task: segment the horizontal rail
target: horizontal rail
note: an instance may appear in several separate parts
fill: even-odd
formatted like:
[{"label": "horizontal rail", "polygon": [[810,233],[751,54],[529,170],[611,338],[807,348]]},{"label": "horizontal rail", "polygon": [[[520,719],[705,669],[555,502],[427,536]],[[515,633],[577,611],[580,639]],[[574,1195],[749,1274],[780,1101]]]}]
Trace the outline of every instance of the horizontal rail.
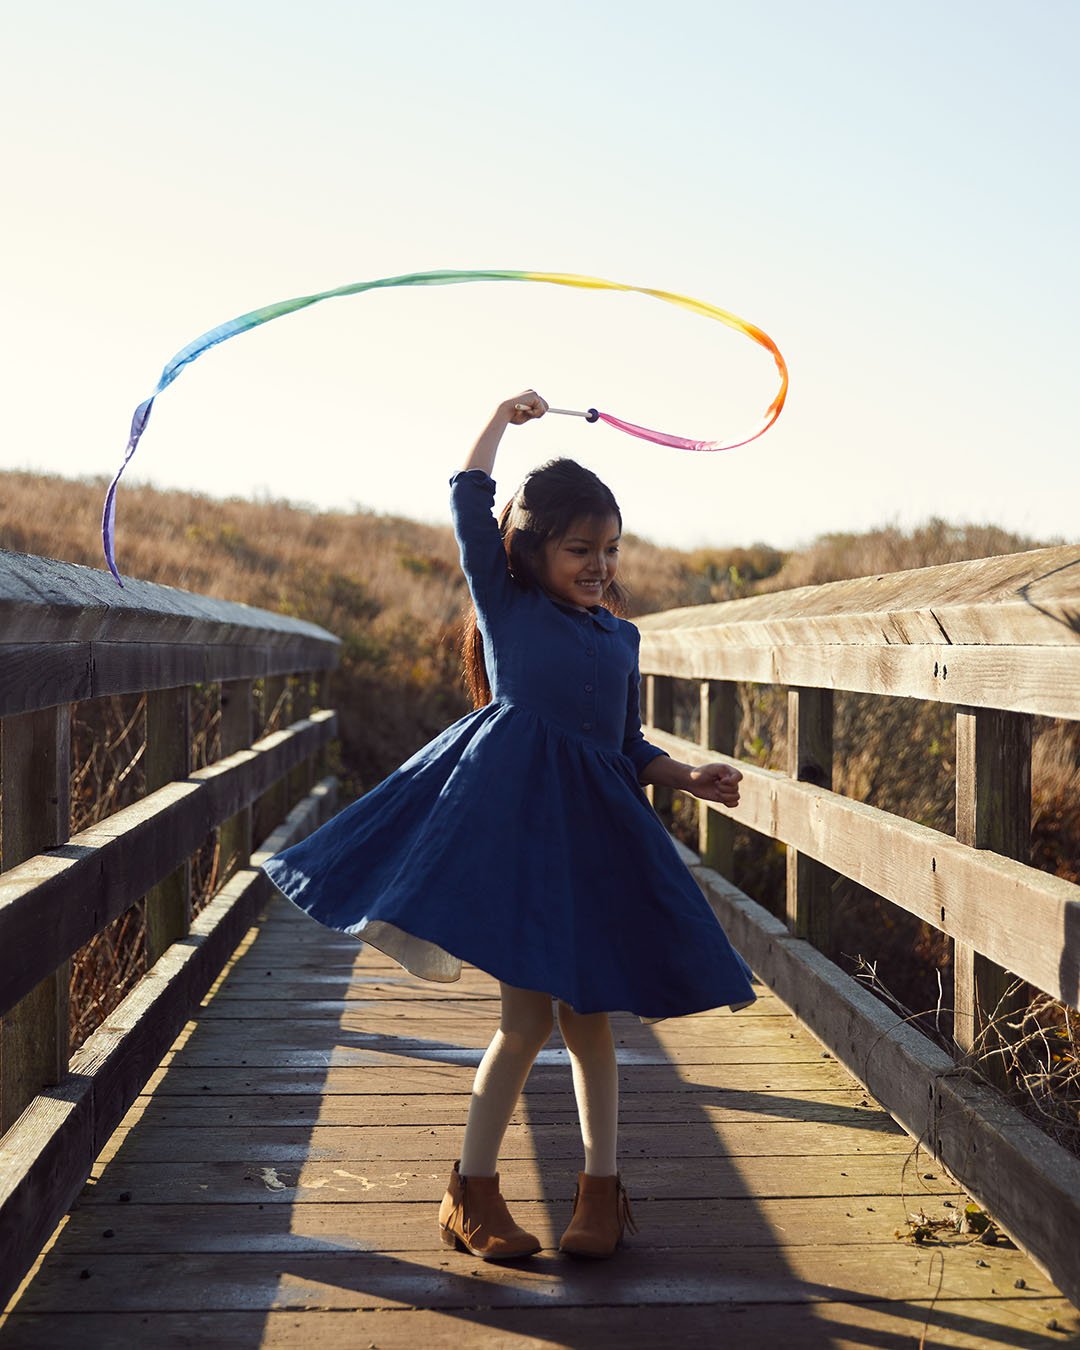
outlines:
[{"label": "horizontal rail", "polygon": [[216,645],[100,642],[15,644],[0,642],[0,717],[108,696],[237,679],[252,679],[331,669],[337,660],[337,648],[302,636],[287,644]]},{"label": "horizontal rail", "polygon": [[757,974],[898,1121],[1019,1242],[1069,1298],[1080,1304],[1080,1244],[1062,1239],[1074,1229],[1080,1206],[1080,1160],[1052,1141],[1034,1124],[985,1084],[959,1070],[953,1060],[827,958],[718,873],[701,866],[697,855],[677,844],[727,934]]},{"label": "horizontal rail", "polygon": [[4,1012],[193,853],[215,827],[228,820],[334,737],[337,713],[321,711],[158,790],[58,846],[0,874],[0,1012]]},{"label": "horizontal rail", "polygon": [[0,717],[112,694],[134,692],[222,680],[246,679],[330,669],[337,663],[341,640],[313,623],[230,601],[225,601],[139,580],[128,580],[121,590],[107,572],[30,555],[0,552]]},{"label": "horizontal rail", "polygon": [[981,645],[1080,646],[1080,546],[1073,545],[755,595],[743,599],[666,611],[634,620],[642,632],[700,633],[703,644],[741,647],[852,645]]},{"label": "horizontal rail", "polygon": [[743,774],[740,805],[722,814],[760,833],[782,842],[877,893],[986,956],[1056,998],[1080,1008],[1080,894],[1074,884],[985,849],[971,848],[937,831],[804,782],[727,757],[654,727],[644,728],[649,741],[686,763],[697,764],[720,760],[736,765]]},{"label": "horizontal rail", "polygon": [[270,882],[257,863],[306,836],[334,810],[337,781],[328,778],[303,799],[253,856],[252,865],[237,872],[193,922],[189,935],[169,947],[150,971],[73,1056],[67,1076],[58,1085],[37,1096],[6,1135],[0,1170],[0,1307],[4,1304],[86,1181],[97,1156],[231,956],[271,892]]},{"label": "horizontal rail", "polygon": [[699,680],[710,679],[859,692],[1036,714],[1050,717],[1080,719],[1080,646],[951,645],[845,645],[838,643],[816,646],[732,647],[722,637],[690,630],[654,631],[642,630],[641,673]]}]

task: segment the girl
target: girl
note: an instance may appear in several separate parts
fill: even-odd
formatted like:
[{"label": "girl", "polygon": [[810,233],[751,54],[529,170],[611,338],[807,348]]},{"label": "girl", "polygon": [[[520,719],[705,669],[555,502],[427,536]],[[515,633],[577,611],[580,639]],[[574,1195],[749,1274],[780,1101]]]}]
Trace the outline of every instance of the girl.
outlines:
[{"label": "girl", "polygon": [[475,707],[378,786],[305,840],[264,864],[276,887],[318,921],[364,939],[422,978],[451,982],[466,960],[500,980],[501,1022],[476,1074],[462,1149],[438,1215],[442,1241],[486,1260],[508,1260],[534,1254],[541,1243],[514,1223],[499,1190],[496,1157],[534,1058],[552,1031],[552,998],[570,1058],[585,1157],[561,1251],[577,1256],[609,1257],[632,1220],[616,1164],[617,1070],[607,1013],[621,1009],[651,1020],[753,1002],[749,969],[732,948],[642,791],[641,784],[667,785],[731,807],[739,802],[738,771],[718,763],[694,768],[674,761],[642,738],[639,714],[638,631],[616,615],[624,599],[617,580],[621,515],[612,493],[594,474],[569,460],[555,460],[529,475],[496,522],[492,514],[494,458],[506,427],[543,416],[548,404],[531,390],[500,405],[451,483],[454,523],[473,603],[464,643],[466,674]]}]

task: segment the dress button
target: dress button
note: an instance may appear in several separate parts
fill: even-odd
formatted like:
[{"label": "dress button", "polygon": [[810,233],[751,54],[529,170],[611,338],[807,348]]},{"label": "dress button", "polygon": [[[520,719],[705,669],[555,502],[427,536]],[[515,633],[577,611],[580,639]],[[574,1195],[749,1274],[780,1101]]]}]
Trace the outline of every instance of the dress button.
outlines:
[{"label": "dress button", "polygon": [[582,729],[589,732],[592,728],[591,722],[584,722],[582,725]]},{"label": "dress button", "polygon": [[591,684],[587,684],[583,687],[586,693],[590,693],[593,691],[593,687]]}]

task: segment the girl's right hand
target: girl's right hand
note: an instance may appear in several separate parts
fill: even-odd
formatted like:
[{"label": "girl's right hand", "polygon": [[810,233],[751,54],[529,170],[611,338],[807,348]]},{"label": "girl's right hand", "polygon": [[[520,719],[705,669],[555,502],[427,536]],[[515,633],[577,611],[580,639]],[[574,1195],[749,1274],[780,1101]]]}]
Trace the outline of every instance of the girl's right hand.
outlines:
[{"label": "girl's right hand", "polygon": [[515,425],[520,425],[526,422],[543,416],[549,406],[545,400],[533,390],[529,389],[501,405],[509,423]]}]

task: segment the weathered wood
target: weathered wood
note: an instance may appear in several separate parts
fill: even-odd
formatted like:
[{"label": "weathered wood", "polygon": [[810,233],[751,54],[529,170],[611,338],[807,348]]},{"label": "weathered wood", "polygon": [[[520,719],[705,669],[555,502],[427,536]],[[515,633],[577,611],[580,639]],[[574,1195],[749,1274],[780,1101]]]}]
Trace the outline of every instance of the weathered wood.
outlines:
[{"label": "weathered wood", "polygon": [[[151,793],[163,786],[186,778],[191,770],[191,690],[185,688],[148,691],[146,698],[146,741],[145,764],[147,793]],[[187,933],[191,920],[191,862],[186,858],[178,867],[147,893],[145,914],[147,967],[152,966],[169,946]]]},{"label": "weathered wood", "polygon": [[[787,771],[791,778],[831,790],[833,759],[833,699],[831,689],[795,689],[788,692],[788,724]],[[786,890],[786,909],[789,929],[797,936],[806,938],[820,950],[828,950],[830,933],[830,910],[835,872],[789,845],[787,853]]]},{"label": "weathered wood", "polygon": [[[343,1167],[340,1160],[307,1159],[301,1166],[275,1168],[285,1188],[267,1187],[259,1169],[242,1168],[235,1163],[127,1163],[121,1139],[117,1148],[105,1150],[94,1166],[95,1183],[80,1197],[80,1206],[99,1211],[120,1204],[119,1196],[127,1192],[135,1203],[170,1205],[202,1204],[219,1206],[255,1202],[287,1209],[326,1202],[328,1197],[341,1204],[365,1205],[393,1200],[438,1205],[446,1187],[446,1173],[454,1155],[444,1156],[461,1136],[456,1127],[428,1136],[439,1161],[418,1166],[416,1158],[370,1160],[360,1157]],[[905,1159],[898,1154],[840,1153],[819,1158],[811,1166],[798,1157],[741,1157],[736,1165],[725,1164],[719,1135],[716,1150],[711,1160],[656,1156],[624,1160],[624,1175],[637,1198],[697,1203],[706,1191],[711,1199],[732,1200],[751,1195],[757,1198],[867,1197],[891,1191],[896,1198],[905,1174]],[[518,1201],[541,1201],[551,1196],[553,1178],[563,1188],[569,1179],[566,1167],[527,1158],[507,1158],[500,1168],[507,1195]],[[909,1198],[940,1194],[944,1182],[914,1178]],[[707,1168],[707,1188],[701,1183]]]},{"label": "weathered wood", "polygon": [[[894,1193],[859,1196],[859,1205],[839,1206],[836,1197],[704,1197],[694,1205],[678,1199],[641,1199],[635,1210],[646,1231],[663,1232],[665,1246],[683,1248],[696,1245],[717,1250],[751,1244],[774,1248],[809,1245],[828,1232],[831,1242],[881,1244],[880,1210],[900,1211]],[[298,1207],[294,1215],[282,1207],[235,1204],[228,1208],[204,1202],[184,1205],[142,1203],[111,1207],[109,1256],[250,1252],[320,1252],[342,1239],[341,1204],[326,1199]],[[376,1241],[397,1251],[432,1252],[432,1202],[395,1201],[385,1196],[364,1206],[362,1234],[355,1239],[366,1246]],[[514,1199],[514,1218],[551,1248],[556,1247],[566,1216],[563,1206]],[[86,1206],[72,1215],[63,1237],[64,1254],[94,1256],[101,1250],[102,1206]],[[932,1194],[935,1217],[947,1213],[941,1204],[941,1196],[961,1197],[956,1187]]]},{"label": "weathered wood", "polygon": [[[933,1350],[985,1350],[992,1345],[1017,1350],[1042,1350],[1073,1332],[1076,1317],[1064,1300],[998,1292],[985,1300],[912,1298],[901,1303],[833,1301],[827,1294],[811,1303],[707,1302],[664,1307],[658,1321],[641,1307],[587,1307],[565,1303],[547,1306],[453,1309],[446,1312],[387,1306],[336,1311],[321,1309],[308,1315],[317,1325],[308,1332],[300,1308],[267,1311],[153,1312],[153,1337],[156,1350],[188,1350],[193,1345],[259,1346],[263,1350],[295,1350],[298,1336],[317,1336],[320,1350],[347,1350],[375,1346],[380,1350],[460,1350],[465,1326],[470,1350],[505,1350],[509,1347],[579,1346],[594,1350],[632,1350],[645,1346],[670,1345],[686,1350],[716,1350],[717,1345],[732,1343],[749,1347],[782,1346],[787,1350],[866,1350],[866,1346],[914,1347],[924,1327]],[[126,1350],[146,1336],[146,1313],[64,1312],[59,1309],[43,1314],[13,1314],[4,1325],[20,1350],[52,1350],[78,1341],[89,1350]],[[555,1285],[563,1272],[563,1263],[550,1274]],[[1051,1321],[1063,1329],[1060,1335],[1047,1330]]]},{"label": "weathered wood", "polygon": [[788,1006],[915,1138],[948,1167],[951,1173],[1047,1271],[1066,1296],[1080,1302],[1080,1245],[1061,1242],[1061,1233],[1075,1231],[1080,1213],[1080,1160],[1056,1144],[992,1089],[958,1075],[952,1057],[936,1047],[806,942],[789,934],[784,926],[719,875],[699,867],[698,881],[734,944]]},{"label": "weathered wood", "polygon": [[[254,720],[253,681],[248,679],[221,682],[221,722],[220,726],[221,754],[223,758],[252,745]],[[222,878],[226,879],[239,869],[248,866],[252,845],[252,809],[248,804],[238,813],[222,823],[219,838]]]},{"label": "weathered wood", "polygon": [[32,643],[10,644],[0,641],[0,716],[112,695],[237,679],[251,679],[287,673],[296,668],[336,659],[336,649],[319,646],[314,639],[306,639],[289,646],[230,645],[214,646],[154,642]]},{"label": "weathered wood", "polygon": [[[958,708],[956,718],[956,841],[1027,862],[1030,854],[1031,788],[1031,720],[1028,716],[985,709]],[[953,943],[954,1038],[959,1051],[977,1061],[980,1073],[1002,1090],[1011,1085],[1006,1048],[1015,1035],[1008,1025],[1028,1002],[1027,991],[1005,968],[987,959],[967,943]]]},{"label": "weathered wood", "polygon": [[[65,706],[6,718],[0,726],[0,799],[3,805],[0,862],[6,874],[42,850],[58,845],[68,838],[70,810],[70,710]],[[18,991],[21,1000],[0,1005],[0,1135],[9,1128],[41,1087],[58,1083],[68,1069],[68,1024],[69,952],[62,951],[40,963]],[[31,947],[40,944],[40,936],[31,935],[29,945],[7,948],[6,959],[26,965]]]},{"label": "weathered wood", "polygon": [[921,699],[940,703],[992,707],[1061,718],[1080,718],[1080,680],[1076,674],[1077,656],[1074,646],[977,645],[953,646],[922,643],[907,645],[846,645],[824,642],[820,645],[730,646],[722,628],[698,631],[642,632],[641,665],[643,674],[668,674],[679,678],[739,681],[793,687],[824,688]]},{"label": "weathered wood", "polygon": [[[369,1093],[359,1102],[354,1094],[293,1093],[281,1096],[249,1091],[209,1098],[203,1091],[190,1095],[155,1093],[146,1100],[136,1119],[117,1132],[152,1126],[194,1130],[222,1130],[351,1126],[362,1116],[365,1127],[450,1125],[463,1128],[469,1108],[469,1084],[464,1081],[456,1092],[428,1093],[424,1091]],[[620,1102],[620,1123],[659,1128],[684,1125],[692,1111],[704,1125],[757,1119],[849,1125],[857,1129],[869,1118],[871,1130],[881,1112],[860,1087],[798,1089],[787,1093],[774,1092],[771,1098],[759,1091],[727,1092],[717,1101],[711,1095],[695,1102],[685,1089],[673,1090],[669,1079],[663,1091],[633,1093]],[[530,1092],[519,1100],[511,1124],[577,1125],[576,1105],[565,1080],[559,1089]]]},{"label": "weathered wood", "polygon": [[[669,1305],[721,1305],[754,1301],[796,1305],[831,1300],[839,1288],[850,1302],[925,1298],[938,1283],[942,1251],[890,1243],[805,1245],[787,1248],[781,1258],[773,1247],[749,1245],[727,1248],[720,1260],[716,1249],[658,1248],[630,1238],[618,1260],[602,1263],[569,1262],[553,1253],[535,1258],[525,1267],[460,1258],[452,1264],[434,1241],[426,1253],[410,1251],[406,1259],[394,1258],[395,1247],[375,1249],[361,1238],[342,1235],[330,1250],[291,1253],[284,1273],[277,1253],[233,1252],[226,1261],[216,1254],[174,1254],[170,1259],[102,1253],[91,1265],[91,1279],[79,1278],[87,1257],[52,1253],[48,1263],[53,1279],[31,1282],[18,1303],[20,1313],[52,1309],[62,1287],[66,1312],[173,1309],[182,1305],[191,1311],[269,1309],[287,1302],[302,1311],[388,1307],[451,1309],[460,1317],[478,1302],[487,1308],[634,1306],[641,1319],[643,1306],[660,1305],[665,1316]],[[1009,1288],[1017,1276],[1035,1279],[1029,1262],[1014,1251],[993,1251],[981,1270],[968,1250],[945,1260],[940,1296],[990,1299],[998,1287]],[[1029,1288],[1028,1302],[1034,1306],[1048,1291]]]},{"label": "weathered wood", "polygon": [[[90,1172],[90,1166],[248,929],[272,888],[264,873],[255,867],[237,873],[192,924],[190,935],[169,950],[73,1056],[69,1072],[49,1095],[35,1098],[9,1132],[0,1166],[0,1303],[12,1292]],[[326,782],[300,804],[264,844],[258,856],[266,856],[304,837],[315,826],[321,807],[319,796],[334,792],[334,784]]]},{"label": "weathered wood", "polygon": [[[791,845],[928,922],[959,941],[967,943],[1052,996],[1080,1007],[1080,901],[1076,885],[986,850],[974,850],[935,830],[741,761],[741,804],[730,813],[740,823]],[[700,747],[668,733],[646,728],[647,737],[687,763],[705,762]]]},{"label": "weathered wood", "polygon": [[[674,685],[666,676],[648,675],[645,680],[646,721],[652,726],[673,730],[674,724]],[[651,784],[646,792],[658,816],[669,826],[672,820],[673,789]]]},{"label": "weathered wood", "polygon": [[[333,735],[336,715],[328,710],[266,738],[249,751],[240,751],[156,792],[76,836],[65,847],[35,857],[0,876],[0,1008],[9,1008],[41,979],[194,852],[208,834]],[[322,810],[325,794],[316,799]]]},{"label": "weathered wood", "polygon": [[[300,640],[312,640],[324,654],[337,651],[341,641],[312,622],[129,577],[120,589],[107,571],[23,554],[0,552],[0,629],[7,643],[97,641],[131,644],[152,643],[235,646],[287,646]],[[323,668],[317,660],[305,668]]]},{"label": "weathered wood", "polygon": [[[700,639],[703,644],[738,648],[843,645],[996,644],[1075,647],[1080,643],[1080,546],[1069,545],[1016,554],[764,594],[733,601],[672,610],[635,619],[642,635],[642,658],[646,662],[653,634],[675,635],[692,646],[700,630],[714,630]],[[695,671],[699,679],[710,672]]]},{"label": "weathered wood", "polygon": [[[700,704],[699,739],[703,750],[719,752],[729,756],[734,755],[737,730],[737,691],[733,682],[705,680],[700,683]],[[730,818],[720,813],[709,810],[704,802],[698,802],[698,825],[699,853],[708,866],[729,877],[734,875],[734,825]]]}]

